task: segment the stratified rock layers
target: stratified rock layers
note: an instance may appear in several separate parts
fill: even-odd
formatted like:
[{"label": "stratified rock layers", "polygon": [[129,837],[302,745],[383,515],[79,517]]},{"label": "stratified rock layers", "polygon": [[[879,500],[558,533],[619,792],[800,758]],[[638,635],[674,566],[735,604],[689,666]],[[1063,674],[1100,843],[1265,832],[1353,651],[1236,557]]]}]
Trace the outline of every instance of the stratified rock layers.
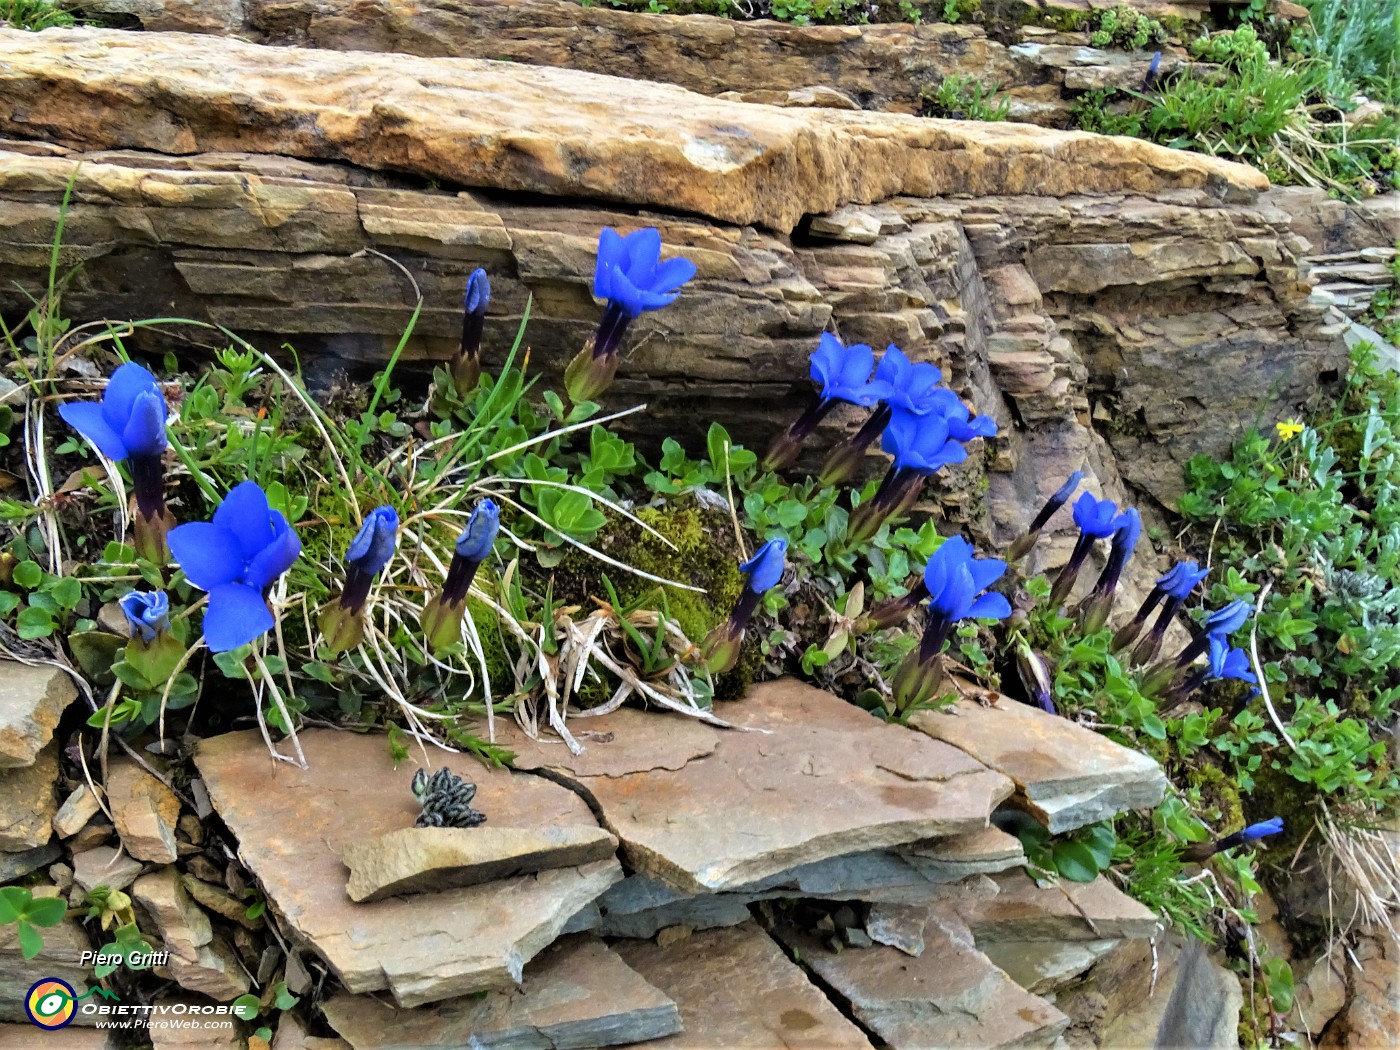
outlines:
[{"label": "stratified rock layers", "polygon": [[787,109],[717,100],[675,87],[568,70],[471,59],[441,59],[263,46],[209,36],[86,30],[0,33],[0,131],[91,148],[147,148],[170,154],[233,150],[352,162],[375,170],[398,170],[477,187],[577,196],[686,211],[724,222],[760,224],[787,233],[802,219],[853,202],[877,202],[898,195],[1020,193],[1065,197],[1093,186],[1106,193],[1201,189],[1248,199],[1268,184],[1253,168],[1134,140],[1005,123],[973,123],[825,109]]},{"label": "stratified rock layers", "polygon": [[[424,305],[403,356],[403,367],[450,354],[459,335],[461,287],[474,266],[490,271],[494,292],[484,340],[488,359],[512,342],[529,299],[532,364],[556,374],[597,323],[590,287],[598,228],[658,225],[669,248],[695,260],[700,273],[670,308],[638,319],[610,403],[648,402],[649,411],[623,421],[644,435],[698,442],[712,419],[749,447],[762,446],[807,392],[806,359],[823,328],[881,348],[891,342],[942,367],[954,388],[1002,429],[987,454],[944,472],[932,494],[946,519],[986,541],[1013,537],[1068,472],[1084,466],[1107,495],[1123,498],[1122,482],[1167,504],[1181,491],[1180,463],[1196,453],[1226,451],[1245,419],[1289,414],[1345,367],[1345,353],[1299,275],[1298,256],[1307,246],[1289,232],[1289,215],[1266,204],[1223,204],[1195,191],[1161,196],[989,197],[967,200],[899,199],[875,206],[850,206],[814,219],[800,242],[758,229],[626,209],[513,201],[482,192],[452,194],[348,167],[234,153],[169,159],[152,153],[73,154],[50,146],[11,144],[32,154],[0,153],[0,309],[22,313],[47,284],[52,242],[65,187],[79,160],[60,264],[81,266],[65,288],[64,310],[75,319],[181,316],[226,327],[271,351],[292,342],[313,377],[388,358],[416,305],[412,285],[379,251],[403,263],[424,295]],[[812,444],[817,452],[859,419],[845,410],[834,413]],[[174,327],[140,337],[153,340],[202,333]]]}]

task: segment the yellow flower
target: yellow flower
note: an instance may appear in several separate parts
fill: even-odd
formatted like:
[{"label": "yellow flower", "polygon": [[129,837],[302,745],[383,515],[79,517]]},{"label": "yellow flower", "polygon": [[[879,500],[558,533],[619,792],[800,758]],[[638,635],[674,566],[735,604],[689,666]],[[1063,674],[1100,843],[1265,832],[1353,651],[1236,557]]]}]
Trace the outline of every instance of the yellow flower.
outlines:
[{"label": "yellow flower", "polygon": [[1279,422],[1276,425],[1276,430],[1280,439],[1286,442],[1298,436],[1305,429],[1303,424],[1293,420]]}]

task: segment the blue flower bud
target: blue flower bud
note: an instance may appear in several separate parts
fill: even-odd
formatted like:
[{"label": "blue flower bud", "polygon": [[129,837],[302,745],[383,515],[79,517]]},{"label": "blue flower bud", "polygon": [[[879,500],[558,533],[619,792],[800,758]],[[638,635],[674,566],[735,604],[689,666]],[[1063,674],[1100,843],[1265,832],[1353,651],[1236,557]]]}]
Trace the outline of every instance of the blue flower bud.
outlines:
[{"label": "blue flower bud", "polygon": [[399,520],[395,510],[388,506],[380,506],[370,513],[346,550],[346,561],[360,572],[373,576],[380,572],[390,559],[396,548],[396,536]]},{"label": "blue flower bud", "polygon": [[1209,575],[1210,569],[1199,569],[1196,561],[1185,561],[1177,563],[1165,574],[1156,581],[1157,586],[1169,597],[1183,601],[1191,594],[1197,585]]},{"label": "blue flower bud", "polygon": [[485,560],[491,552],[499,530],[499,507],[489,498],[485,498],[475,506],[464,529],[456,541],[454,550],[457,556],[469,562],[479,563]]},{"label": "blue flower bud", "polygon": [[1248,618],[1250,611],[1249,604],[1241,600],[1235,600],[1210,615],[1205,622],[1205,631],[1209,635],[1222,639],[1240,629]]},{"label": "blue flower bud", "polygon": [[147,643],[154,641],[158,633],[169,630],[168,612],[169,608],[168,596],[165,591],[145,592],[132,591],[121,597],[118,603],[130,626],[132,639],[138,638]]},{"label": "blue flower bud", "polygon": [[491,290],[489,278],[484,269],[478,268],[469,275],[464,297],[464,307],[467,313],[480,316],[486,313],[491,297]]},{"label": "blue flower bud", "polygon": [[1240,834],[1244,841],[1256,841],[1265,837],[1281,833],[1284,828],[1284,821],[1282,817],[1276,816],[1266,821],[1249,825]]},{"label": "blue flower bud", "polygon": [[740,565],[740,571],[750,576],[747,583],[748,588],[755,593],[762,594],[778,584],[784,572],[787,543],[782,539],[775,539],[767,542],[747,561]]}]

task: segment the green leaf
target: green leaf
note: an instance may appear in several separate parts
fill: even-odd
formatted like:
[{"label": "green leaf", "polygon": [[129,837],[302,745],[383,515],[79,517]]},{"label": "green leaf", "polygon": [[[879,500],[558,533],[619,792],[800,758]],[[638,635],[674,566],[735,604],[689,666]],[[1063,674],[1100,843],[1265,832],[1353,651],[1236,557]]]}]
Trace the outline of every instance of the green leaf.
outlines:
[{"label": "green leaf", "polygon": [[20,920],[17,927],[18,937],[23,957],[27,960],[32,959],[39,954],[43,947],[43,941],[41,936],[35,928],[26,921]]},{"label": "green leaf", "polygon": [[291,993],[285,981],[278,983],[275,987],[275,995],[274,1004],[277,1009],[283,1011],[290,1010],[300,1002],[300,997]]},{"label": "green leaf", "polygon": [[24,887],[12,886],[0,887],[0,924],[7,924],[17,922],[25,912],[32,898],[30,890]]},{"label": "green leaf", "polygon": [[788,499],[779,504],[776,509],[776,518],[779,525],[786,529],[791,529],[802,523],[807,518],[807,507],[802,503],[793,499]]},{"label": "green leaf", "polygon": [[34,898],[25,910],[25,918],[36,926],[43,927],[55,926],[62,921],[67,912],[67,904],[63,899],[52,897]]},{"label": "green leaf", "polygon": [[1082,843],[1073,841],[1064,841],[1055,844],[1052,851],[1054,868],[1061,876],[1072,881],[1084,883],[1092,882],[1098,875],[1101,869],[1093,852]]},{"label": "green leaf", "polygon": [[111,685],[115,678],[111,668],[126,641],[116,635],[103,631],[88,631],[71,634],[68,638],[69,646],[74,658],[85,674],[97,684],[103,686]]},{"label": "green leaf", "polygon": [[334,684],[335,679],[331,668],[325,664],[313,661],[303,665],[302,670],[311,677],[326,684]]},{"label": "green leaf", "polygon": [[251,994],[246,994],[234,1000],[232,1006],[234,1014],[242,1020],[249,1021],[257,1017],[261,1010],[261,1002],[258,996]]},{"label": "green leaf", "polygon": [[35,562],[30,559],[19,563],[13,570],[12,580],[19,586],[29,590],[37,588],[44,579],[45,574],[42,568]]},{"label": "green leaf", "polygon": [[1110,865],[1114,849],[1117,844],[1117,837],[1111,826],[1104,824],[1097,824],[1086,829],[1081,835],[1080,841],[1088,848],[1093,855],[1100,870],[1106,869]]},{"label": "green leaf", "polygon": [[63,577],[57,579],[48,590],[60,607],[66,610],[72,610],[82,598],[82,587],[80,581],[72,577]]},{"label": "green leaf", "polygon": [[52,633],[55,625],[51,613],[46,609],[34,606],[24,608],[20,611],[16,620],[17,632],[22,639],[30,640],[48,636]]}]

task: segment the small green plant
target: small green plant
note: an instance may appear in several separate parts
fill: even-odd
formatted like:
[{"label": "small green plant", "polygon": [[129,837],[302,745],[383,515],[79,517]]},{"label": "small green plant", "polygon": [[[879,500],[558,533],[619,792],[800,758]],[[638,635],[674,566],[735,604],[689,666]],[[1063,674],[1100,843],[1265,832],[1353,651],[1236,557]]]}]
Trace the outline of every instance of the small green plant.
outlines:
[{"label": "small green plant", "polygon": [[31,890],[24,887],[9,886],[0,888],[0,924],[14,924],[17,928],[17,935],[23,957],[31,960],[42,950],[43,942],[39,929],[58,925],[67,914],[67,904],[59,897],[34,897]]},{"label": "small green plant", "polygon": [[1044,873],[1051,873],[1070,881],[1084,883],[1091,882],[1110,867],[1119,842],[1111,822],[1100,822],[1077,829],[1070,833],[1053,837],[1041,824],[1028,824],[1018,833],[1031,869]]},{"label": "small green plant", "polygon": [[1089,32],[1091,45],[1098,48],[1115,48],[1138,51],[1144,50],[1153,45],[1159,45],[1167,41],[1167,33],[1161,23],[1129,7],[1122,5],[1093,13],[1082,27]]},{"label": "small green plant", "polygon": [[38,31],[54,27],[65,27],[74,25],[76,20],[70,13],[56,7],[48,0],[0,0],[0,25],[25,30]]},{"label": "small green plant", "polygon": [[946,23],[955,24],[965,21],[970,21],[981,9],[982,0],[944,0],[943,6],[939,20]]},{"label": "small green plant", "polygon": [[945,78],[936,88],[926,89],[921,93],[924,116],[964,120],[1001,121],[1008,119],[1011,103],[1008,97],[996,98],[1000,86],[996,84],[987,85],[970,76],[955,74]]}]

